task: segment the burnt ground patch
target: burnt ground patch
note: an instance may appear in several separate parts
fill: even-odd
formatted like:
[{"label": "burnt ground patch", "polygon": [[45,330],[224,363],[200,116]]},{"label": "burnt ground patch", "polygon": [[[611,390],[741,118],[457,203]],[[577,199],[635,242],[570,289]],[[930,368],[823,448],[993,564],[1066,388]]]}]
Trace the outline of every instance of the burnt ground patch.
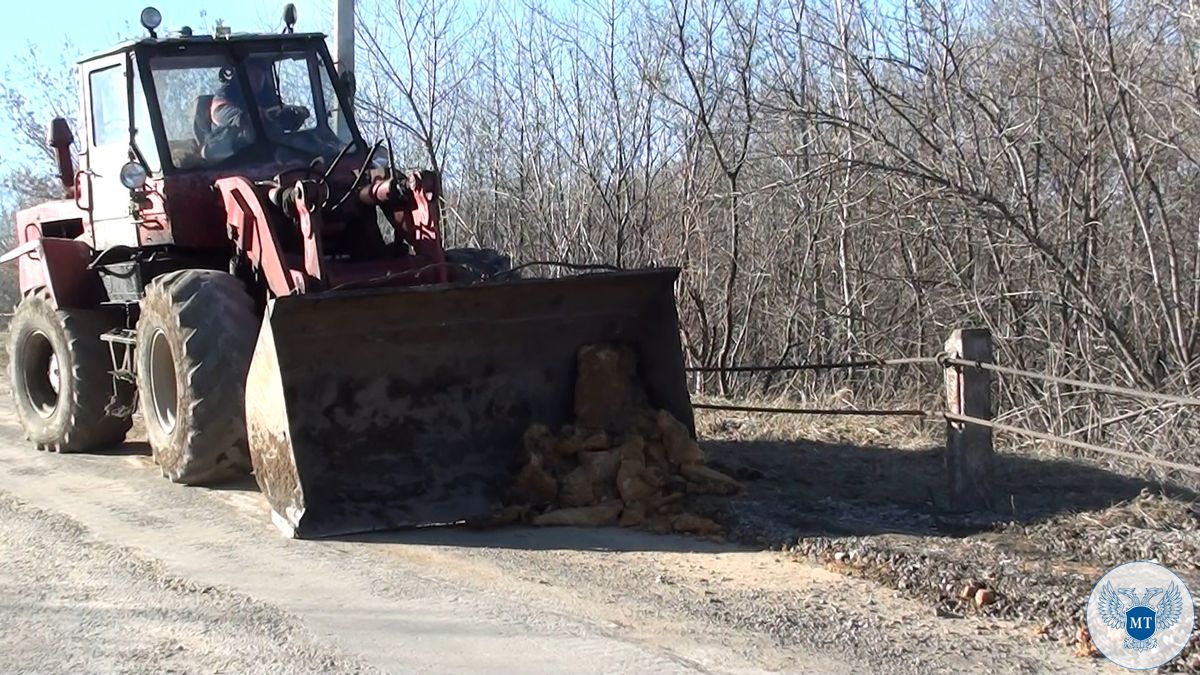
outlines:
[{"label": "burnt ground patch", "polygon": [[[989,512],[957,513],[949,510],[942,447],[906,448],[813,441],[744,439],[706,441],[703,446],[712,466],[745,480],[750,488],[734,500],[710,500],[705,513],[725,525],[731,540],[786,552],[847,574],[864,577],[928,602],[935,613],[950,620],[977,613],[1028,622],[1031,639],[1059,641],[1066,648],[1078,648],[1078,628],[1085,624],[1084,607],[1093,585],[1108,568],[1131,560],[1154,559],[1174,569],[1193,589],[1200,588],[1200,496],[1192,488],[1119,474],[1076,459],[997,451],[995,469],[996,500]],[[1181,656],[1165,672],[1200,672],[1200,630]],[[989,589],[988,602],[980,607],[972,589]]]}]

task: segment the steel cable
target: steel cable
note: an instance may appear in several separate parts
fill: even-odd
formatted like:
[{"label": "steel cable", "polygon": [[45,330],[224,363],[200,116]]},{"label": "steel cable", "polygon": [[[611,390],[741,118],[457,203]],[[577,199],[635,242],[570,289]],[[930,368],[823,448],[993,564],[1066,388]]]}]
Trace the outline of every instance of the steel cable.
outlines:
[{"label": "steel cable", "polygon": [[891,410],[882,410],[866,409],[862,410],[848,409],[820,409],[798,408],[784,408],[714,404],[693,404],[692,408],[701,409],[742,412],[833,415],[852,416],[895,416],[936,417],[939,413],[920,410],[907,409]]},{"label": "steel cable", "polygon": [[942,357],[942,363],[991,371],[1016,376],[1020,376],[1113,394],[1190,406],[1200,406],[1200,399],[1189,397],[1138,390],[1119,386],[1094,383],[1002,366],[994,364],[968,360],[954,357]]},{"label": "steel cable", "polygon": [[877,359],[805,364],[784,364],[769,366],[732,366],[728,367],[710,366],[701,366],[685,367],[686,372],[708,373],[731,372],[772,372],[828,370],[871,367],[936,364],[940,362],[938,355],[929,357],[913,357],[890,359]]},{"label": "steel cable", "polygon": [[970,423],[1010,433],[1027,436],[1049,442],[1057,443],[1080,449],[1147,463],[1186,472],[1200,475],[1200,467],[1175,462],[1075,440],[1067,439],[1050,434],[1017,427],[980,418],[952,413],[944,413],[943,416],[948,420],[965,423]]}]

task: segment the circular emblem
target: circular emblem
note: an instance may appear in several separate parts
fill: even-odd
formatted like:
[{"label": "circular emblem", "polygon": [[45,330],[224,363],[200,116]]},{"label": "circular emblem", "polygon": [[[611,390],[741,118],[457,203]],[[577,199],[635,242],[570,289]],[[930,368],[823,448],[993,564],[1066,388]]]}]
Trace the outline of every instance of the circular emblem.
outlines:
[{"label": "circular emblem", "polygon": [[1181,579],[1166,567],[1152,562],[1138,561],[1117,566],[1106,573],[1095,586],[1089,597],[1086,610],[1088,628],[1093,642],[1103,655],[1118,665],[1132,669],[1151,669],[1166,664],[1178,655],[1189,639],[1194,626],[1195,610],[1191,593]]}]

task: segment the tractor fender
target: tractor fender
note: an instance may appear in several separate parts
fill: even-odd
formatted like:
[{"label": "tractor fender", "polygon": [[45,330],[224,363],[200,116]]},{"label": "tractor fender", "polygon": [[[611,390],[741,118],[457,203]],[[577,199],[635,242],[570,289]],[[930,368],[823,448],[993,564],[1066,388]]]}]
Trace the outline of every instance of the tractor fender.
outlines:
[{"label": "tractor fender", "polygon": [[47,288],[55,308],[71,308],[78,309],[95,307],[105,299],[105,291],[97,271],[88,268],[93,252],[92,248],[85,242],[74,239],[54,237],[41,237],[28,241],[0,256],[0,264],[17,260],[19,268],[19,283],[22,295],[40,287]]}]

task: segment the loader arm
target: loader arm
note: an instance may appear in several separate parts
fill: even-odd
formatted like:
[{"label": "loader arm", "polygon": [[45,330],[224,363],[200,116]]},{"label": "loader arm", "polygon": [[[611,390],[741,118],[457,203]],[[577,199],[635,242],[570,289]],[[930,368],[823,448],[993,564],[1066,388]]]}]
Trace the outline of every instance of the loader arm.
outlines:
[{"label": "loader arm", "polygon": [[265,281],[271,295],[277,298],[305,292],[306,280],[302,271],[293,269],[286,263],[263,197],[256,186],[249,179],[242,177],[231,177],[217,180],[214,187],[221,193],[229,229],[229,236],[235,245],[237,254],[244,257],[254,269],[258,270]]},{"label": "loader arm", "polygon": [[[221,178],[214,183],[224,206],[230,235],[238,254],[265,280],[270,297],[285,297],[335,288],[393,286],[446,282],[449,277],[439,229],[439,182],[434,172],[416,171],[396,178],[374,177],[367,186],[352,191],[345,196],[358,200],[359,211],[351,211],[359,221],[369,221],[363,226],[374,227],[374,215],[363,216],[361,208],[380,209],[400,240],[410,246],[411,255],[396,255],[368,261],[333,262],[325,256],[325,238],[330,188],[319,180],[300,180],[291,185],[259,185],[243,177]],[[287,250],[287,241],[298,241],[299,249]],[[283,228],[291,228],[294,237],[284,236]],[[282,192],[274,199],[269,199],[267,192]],[[335,223],[340,232],[347,224]]]}]

